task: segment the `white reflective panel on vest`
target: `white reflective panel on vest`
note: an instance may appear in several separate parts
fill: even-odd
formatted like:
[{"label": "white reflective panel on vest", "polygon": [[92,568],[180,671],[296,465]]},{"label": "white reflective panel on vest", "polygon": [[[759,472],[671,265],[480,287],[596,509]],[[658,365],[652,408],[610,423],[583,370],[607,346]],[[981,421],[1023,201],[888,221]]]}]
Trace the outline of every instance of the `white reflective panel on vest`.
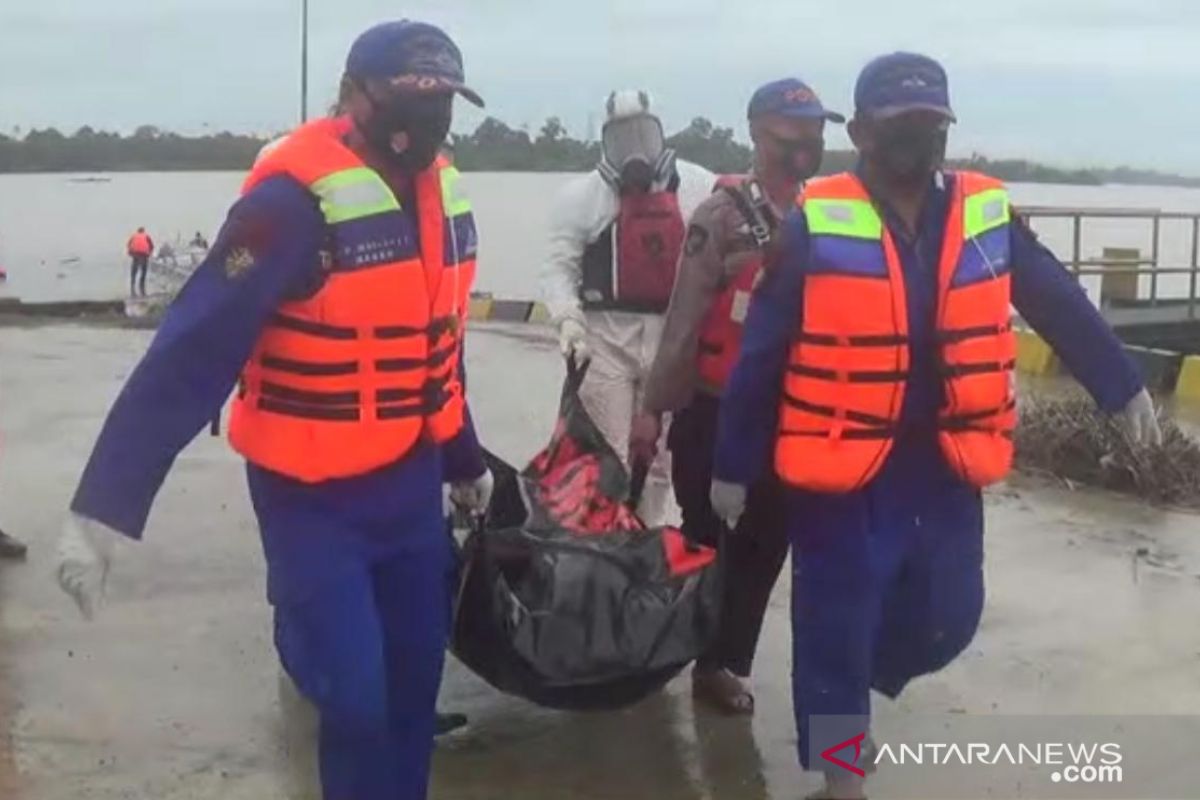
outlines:
[{"label": "white reflective panel on vest", "polygon": [[365,180],[332,187],[324,193],[324,199],[335,206],[346,208],[383,205],[394,201],[383,180]]},{"label": "white reflective panel on vest", "polygon": [[854,210],[852,206],[826,202],[820,205],[820,210],[824,213],[825,217],[831,221],[841,223],[851,223],[854,219]]},{"label": "white reflective panel on vest", "polygon": [[751,293],[743,290],[738,290],[734,293],[730,316],[731,319],[738,324],[744,324],[747,316],[751,297]]},{"label": "white reflective panel on vest", "polygon": [[983,206],[982,213],[985,222],[993,222],[1004,218],[1006,207],[1006,200],[998,198],[987,203]]}]

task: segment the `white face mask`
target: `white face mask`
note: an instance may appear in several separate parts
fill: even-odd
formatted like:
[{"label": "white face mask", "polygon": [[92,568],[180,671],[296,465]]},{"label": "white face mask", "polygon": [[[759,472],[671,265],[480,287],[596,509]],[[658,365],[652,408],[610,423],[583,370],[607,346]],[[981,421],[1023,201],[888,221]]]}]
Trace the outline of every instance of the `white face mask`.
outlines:
[{"label": "white face mask", "polygon": [[645,114],[610,121],[604,125],[602,136],[602,151],[604,160],[618,172],[630,161],[639,160],[652,167],[657,164],[665,149],[665,139],[659,118]]}]

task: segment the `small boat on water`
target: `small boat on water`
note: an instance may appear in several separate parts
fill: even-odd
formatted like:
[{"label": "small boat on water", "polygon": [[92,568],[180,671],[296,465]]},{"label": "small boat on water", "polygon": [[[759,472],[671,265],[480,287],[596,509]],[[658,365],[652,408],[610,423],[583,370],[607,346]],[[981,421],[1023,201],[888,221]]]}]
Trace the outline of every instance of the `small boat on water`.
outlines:
[{"label": "small boat on water", "polygon": [[84,177],[72,177],[68,179],[69,182],[76,183],[110,183],[113,178],[100,176],[88,176]]}]

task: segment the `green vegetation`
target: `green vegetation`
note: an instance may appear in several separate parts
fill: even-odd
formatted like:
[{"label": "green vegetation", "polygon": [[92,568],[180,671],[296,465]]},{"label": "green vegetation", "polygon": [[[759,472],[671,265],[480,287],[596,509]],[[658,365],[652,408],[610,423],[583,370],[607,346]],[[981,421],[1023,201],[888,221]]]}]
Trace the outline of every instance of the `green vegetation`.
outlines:
[{"label": "green vegetation", "polygon": [[264,141],[255,137],[226,133],[197,137],[185,137],[150,126],[141,126],[130,137],[83,127],[69,137],[54,129],[29,131],[23,138],[0,137],[0,172],[77,172],[207,170],[242,169],[250,165]]},{"label": "green vegetation", "polygon": [[[265,138],[225,133],[190,138],[144,125],[128,137],[84,127],[69,137],[52,128],[0,137],[0,173],[25,172],[63,172],[241,170],[249,167]],[[470,134],[453,134],[451,144],[456,162],[464,170],[493,171],[580,171],[592,168],[599,158],[599,144],[572,138],[559,118],[549,118],[535,135],[489,116]],[[992,160],[976,154],[970,158],[952,161],[950,166],[980,170],[1008,181],[1083,184],[1118,183],[1200,187],[1200,178],[1122,167],[1114,169],[1065,170],[1021,160]],[[688,127],[667,139],[680,156],[719,173],[743,173],[750,165],[751,149],[734,138],[734,131],[698,116]],[[850,150],[827,151],[822,172],[836,172],[853,167],[855,156]]]}]

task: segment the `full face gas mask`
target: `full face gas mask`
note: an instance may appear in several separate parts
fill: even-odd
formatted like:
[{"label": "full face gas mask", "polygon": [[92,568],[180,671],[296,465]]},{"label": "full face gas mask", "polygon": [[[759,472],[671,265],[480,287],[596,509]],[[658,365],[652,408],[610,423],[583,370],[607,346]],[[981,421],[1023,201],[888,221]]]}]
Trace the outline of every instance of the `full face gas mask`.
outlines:
[{"label": "full face gas mask", "polygon": [[658,118],[647,113],[611,120],[603,127],[601,174],[622,193],[644,193],[650,190],[654,183],[664,179],[674,170],[675,151],[666,148],[662,127]]}]

